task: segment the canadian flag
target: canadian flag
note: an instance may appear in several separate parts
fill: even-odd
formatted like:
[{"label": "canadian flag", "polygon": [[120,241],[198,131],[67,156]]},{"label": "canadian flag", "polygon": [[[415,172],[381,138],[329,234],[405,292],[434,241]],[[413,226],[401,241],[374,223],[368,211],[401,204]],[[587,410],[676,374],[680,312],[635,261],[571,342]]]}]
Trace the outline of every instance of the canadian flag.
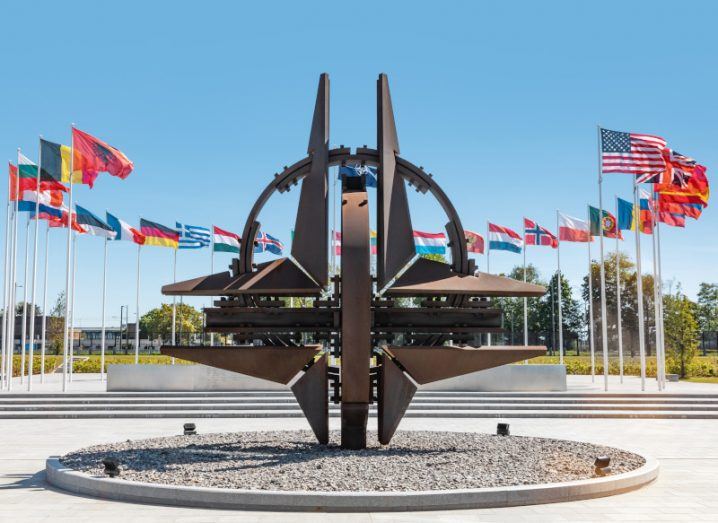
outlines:
[{"label": "canadian flag", "polygon": [[591,242],[592,238],[590,232],[589,222],[563,214],[559,212],[559,237],[560,241],[575,242]]}]

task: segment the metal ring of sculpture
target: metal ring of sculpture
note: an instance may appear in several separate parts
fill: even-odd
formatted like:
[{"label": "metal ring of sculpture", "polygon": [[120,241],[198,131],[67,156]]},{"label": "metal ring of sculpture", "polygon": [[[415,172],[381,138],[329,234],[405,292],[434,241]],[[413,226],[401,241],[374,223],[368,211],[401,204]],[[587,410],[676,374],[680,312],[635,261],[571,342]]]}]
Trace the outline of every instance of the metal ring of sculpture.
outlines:
[{"label": "metal ring of sculpture", "polygon": [[[359,449],[366,447],[366,428],[370,405],[376,401],[380,443],[388,444],[419,385],[541,355],[546,347],[471,347],[482,333],[501,332],[501,313],[486,298],[501,296],[541,296],[545,288],[477,271],[468,256],[463,227],[454,206],[429,173],[400,157],[387,76],[382,74],[377,81],[377,148],[329,148],[329,79],[325,73],[320,78],[307,156],[279,173],[258,197],[245,222],[239,257],[233,260],[230,270],[162,287],[166,295],[220,296],[214,307],[205,309],[207,332],[230,333],[239,345],[216,347],[163,346],[161,353],[285,384],[290,386],[320,444],[329,442],[328,413],[329,399],[341,405],[341,443],[344,448]],[[341,217],[342,249],[340,274],[330,278],[328,243],[328,167],[344,164],[363,164],[377,167],[377,252],[376,279],[370,273],[369,209],[365,176],[343,177]],[[261,209],[275,192],[285,192],[302,181],[290,257],[255,265],[253,255]],[[431,192],[448,216],[446,227],[453,261],[449,264],[416,257],[405,182],[423,193]],[[287,307],[287,297],[314,297],[311,308]],[[404,306],[397,298],[415,298],[419,306]],[[335,364],[329,365],[329,354],[337,358]]]}]

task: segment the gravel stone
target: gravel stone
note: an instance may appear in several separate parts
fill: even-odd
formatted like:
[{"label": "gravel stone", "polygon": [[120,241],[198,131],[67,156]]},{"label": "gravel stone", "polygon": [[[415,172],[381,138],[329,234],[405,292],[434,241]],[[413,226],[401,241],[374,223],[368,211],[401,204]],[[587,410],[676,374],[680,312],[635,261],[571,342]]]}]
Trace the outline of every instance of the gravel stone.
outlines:
[{"label": "gravel stone", "polygon": [[310,491],[406,491],[495,487],[559,482],[595,478],[593,462],[599,454],[611,457],[611,474],[619,474],[638,468],[646,462],[641,456],[614,448],[573,441],[516,436],[500,436],[476,433],[417,431],[399,431],[388,446],[379,446],[375,433],[368,434],[368,448],[360,451],[344,450],[339,447],[340,433],[332,430],[329,446],[318,445],[311,431],[263,431],[166,437],[99,445],[78,450],[62,457],[60,462],[69,467],[92,475],[103,476],[102,458],[110,456],[119,459],[121,474],[118,479],[162,484],[259,490]]}]

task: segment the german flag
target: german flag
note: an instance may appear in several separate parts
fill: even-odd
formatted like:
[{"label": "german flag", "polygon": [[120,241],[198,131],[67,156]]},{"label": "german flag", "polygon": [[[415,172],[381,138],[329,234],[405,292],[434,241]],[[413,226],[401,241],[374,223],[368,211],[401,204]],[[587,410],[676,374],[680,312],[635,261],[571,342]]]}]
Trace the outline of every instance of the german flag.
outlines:
[{"label": "german flag", "polygon": [[174,229],[164,226],[158,223],[143,219],[140,219],[140,231],[145,237],[144,245],[150,245],[174,248],[177,249],[179,241],[179,232]]}]

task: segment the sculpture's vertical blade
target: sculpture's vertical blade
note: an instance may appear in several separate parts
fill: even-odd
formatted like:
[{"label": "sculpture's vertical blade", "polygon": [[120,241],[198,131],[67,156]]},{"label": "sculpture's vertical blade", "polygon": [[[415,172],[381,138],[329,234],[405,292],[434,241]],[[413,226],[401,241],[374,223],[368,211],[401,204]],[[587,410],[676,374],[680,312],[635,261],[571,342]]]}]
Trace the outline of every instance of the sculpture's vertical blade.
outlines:
[{"label": "sculpture's vertical blade", "polygon": [[328,395],[327,358],[325,353],[292,385],[291,389],[320,444],[327,444],[329,439],[328,410]]},{"label": "sculpture's vertical blade", "polygon": [[326,286],[328,282],[328,201],[327,197],[328,179],[329,117],[329,76],[325,73],[320,77],[308,149],[308,153],[311,158],[311,168],[309,174],[303,179],[292,245],[292,256],[312,277],[319,284]]},{"label": "sculpture's vertical blade", "polygon": [[377,137],[380,162],[378,179],[378,210],[377,267],[378,287],[382,288],[414,257],[415,251],[411,221],[405,185],[403,177],[396,172],[396,156],[400,153],[387,76],[381,73],[377,82]]},{"label": "sculpture's vertical blade", "polygon": [[381,367],[378,386],[378,435],[380,443],[385,445],[390,442],[416,391],[417,387],[404,374],[392,359],[384,355],[380,357]]}]

